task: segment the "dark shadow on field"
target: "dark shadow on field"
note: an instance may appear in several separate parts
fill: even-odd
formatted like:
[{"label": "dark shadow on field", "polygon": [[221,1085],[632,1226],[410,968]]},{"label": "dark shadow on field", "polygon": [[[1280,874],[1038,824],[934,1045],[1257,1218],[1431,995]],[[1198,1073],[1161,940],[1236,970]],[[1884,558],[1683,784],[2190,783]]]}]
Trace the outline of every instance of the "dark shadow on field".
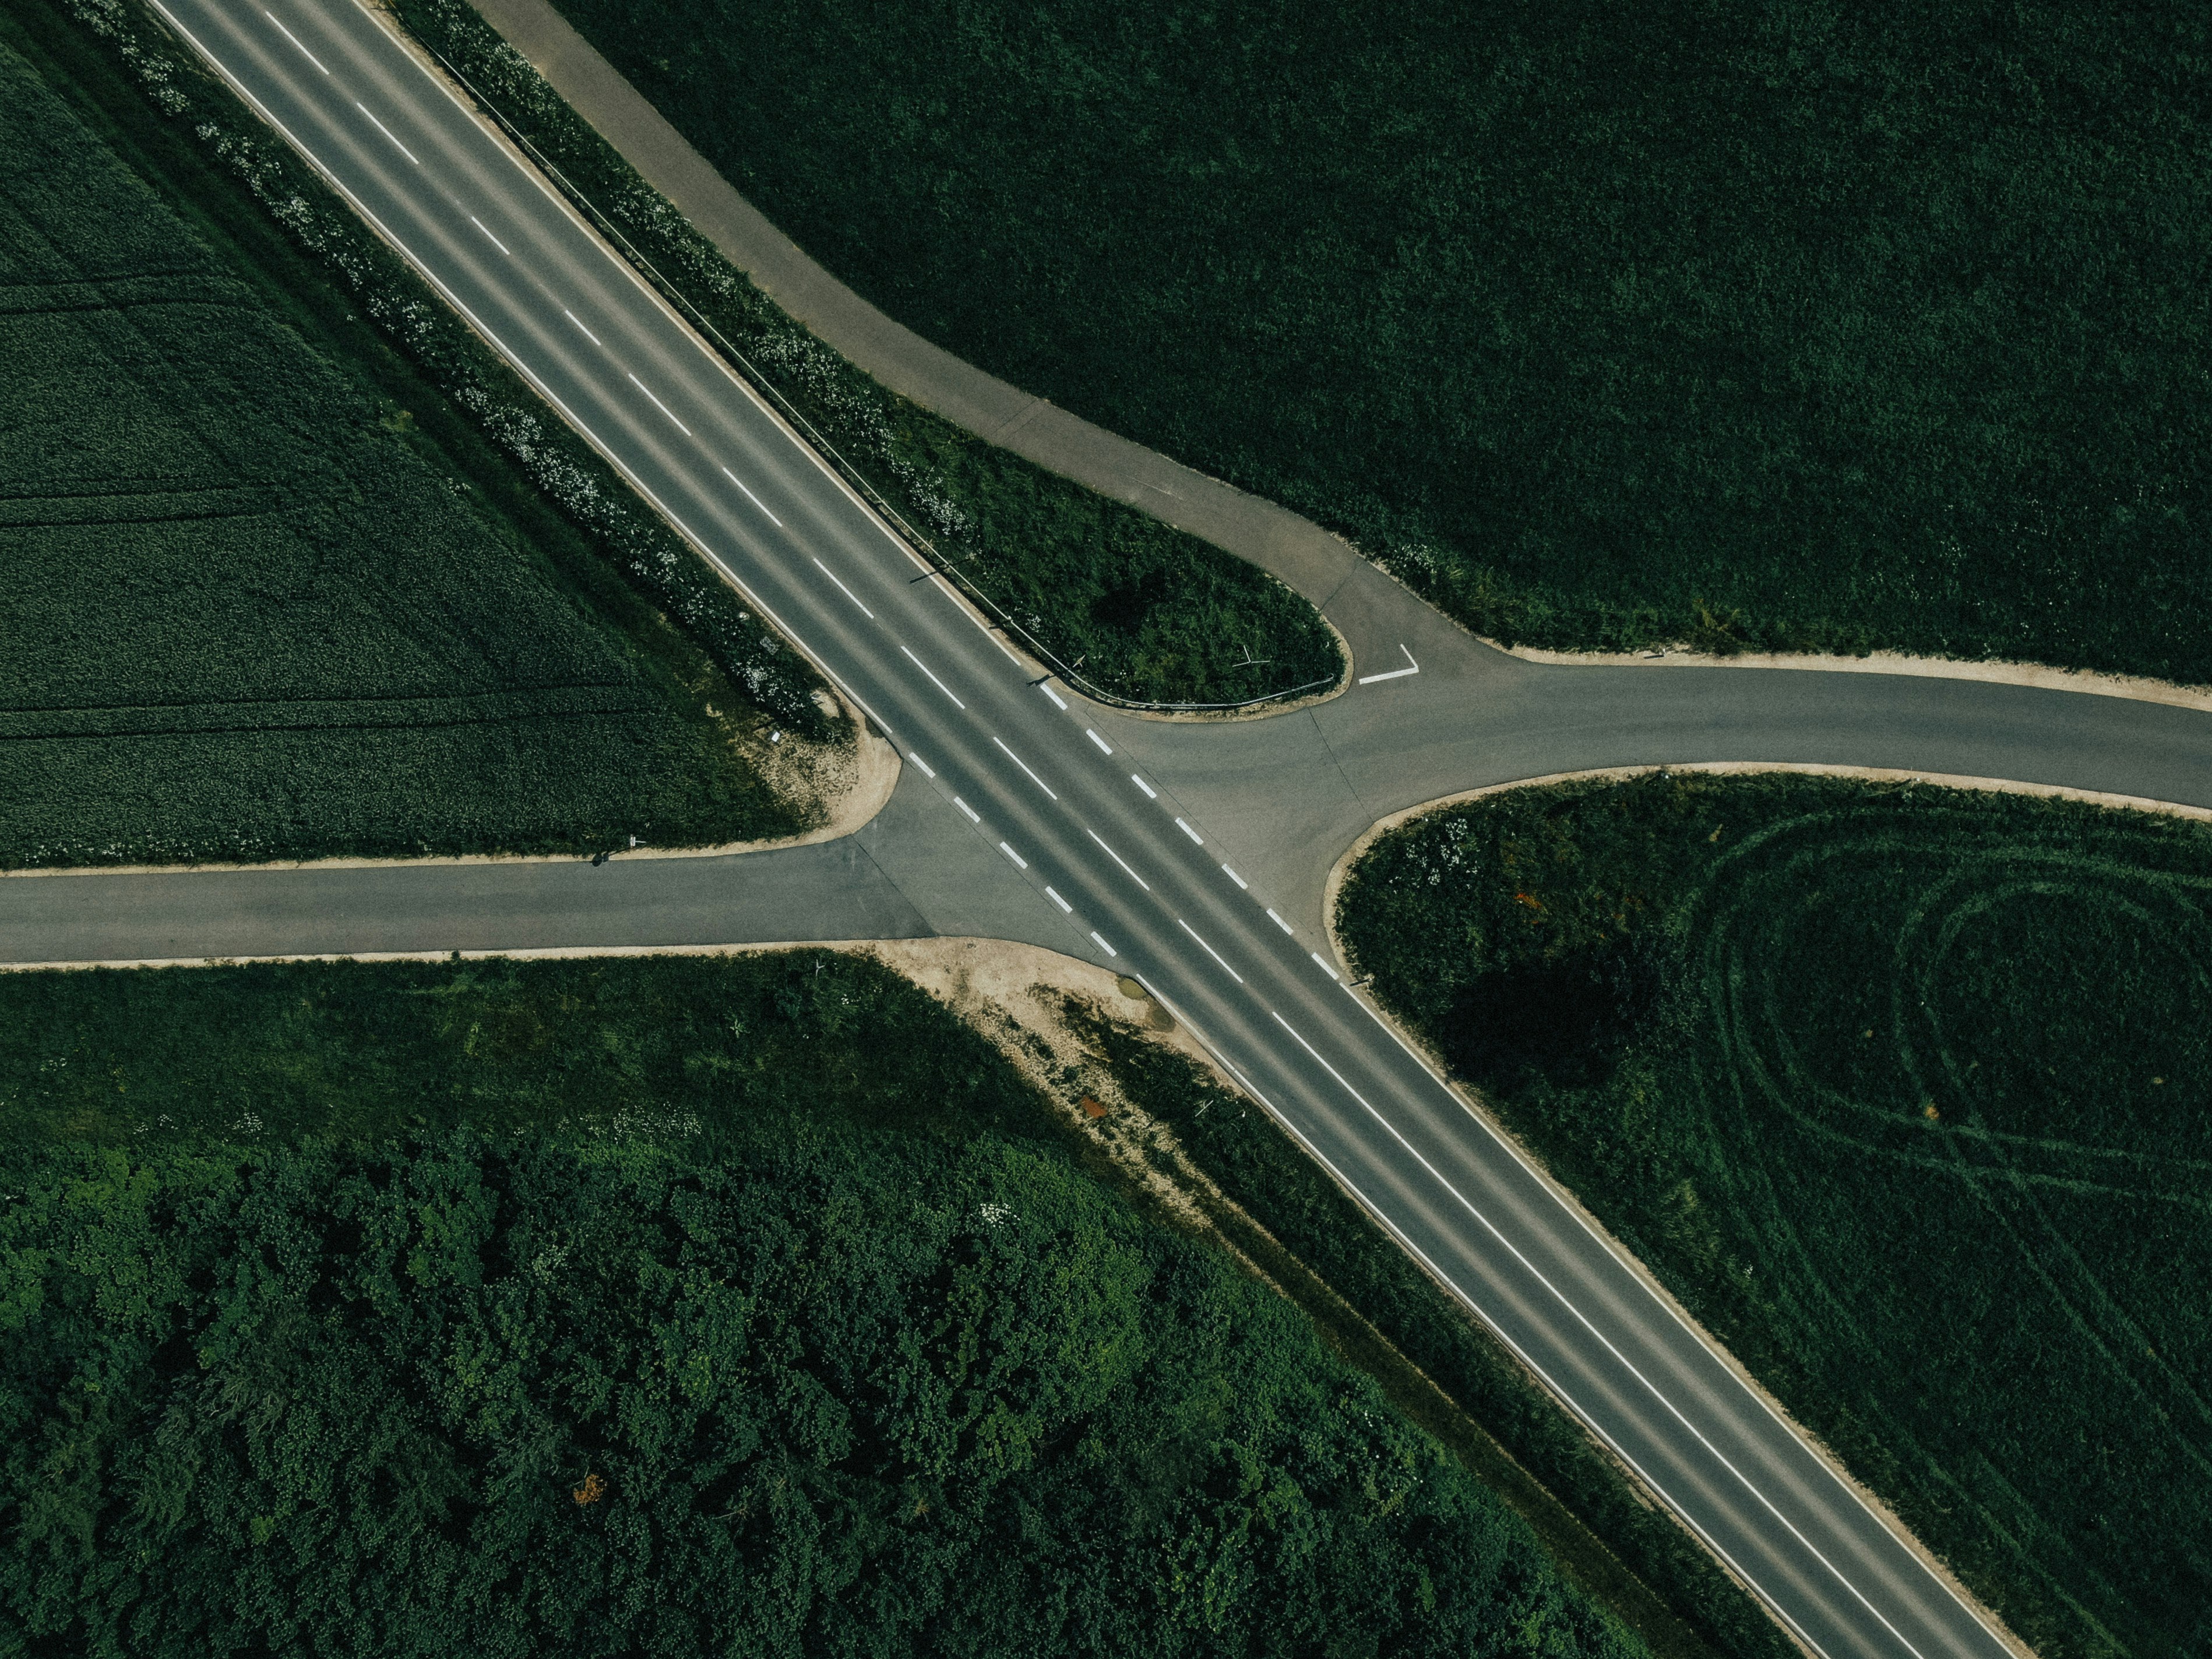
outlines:
[{"label": "dark shadow on field", "polygon": [[1554,1087],[1593,1088],[1606,1083],[1632,1041],[1653,1024],[1662,1006],[1674,965],[1670,952],[1641,937],[1581,948],[1553,958],[1530,960],[1480,975],[1455,995],[1443,1033],[1446,1059],[1455,1071],[1483,1088],[1511,1089],[1540,1082]]}]

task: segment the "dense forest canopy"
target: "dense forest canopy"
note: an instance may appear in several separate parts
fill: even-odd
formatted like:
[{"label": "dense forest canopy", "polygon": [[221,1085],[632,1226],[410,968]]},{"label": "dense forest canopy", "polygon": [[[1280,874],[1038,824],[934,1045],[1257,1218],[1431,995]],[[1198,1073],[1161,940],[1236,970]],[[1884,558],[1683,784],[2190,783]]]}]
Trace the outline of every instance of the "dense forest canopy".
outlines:
[{"label": "dense forest canopy", "polygon": [[[768,959],[368,965],[9,976],[1,986],[0,1293],[0,1605],[32,1652],[118,1654],[1470,1654],[1630,1659],[1644,1650],[1564,1583],[1521,1521],[1321,1344],[1301,1315],[1217,1249],[1160,1225],[1080,1168],[1030,1087],[939,1005],[876,966],[805,952]],[[185,1128],[143,1023],[171,993],[170,1025],[210,1031],[237,1080],[192,1084],[230,1133]],[[369,1077],[337,1120],[366,1129],[378,1104],[429,1126],[380,1136],[288,1133],[337,1056]]]}]

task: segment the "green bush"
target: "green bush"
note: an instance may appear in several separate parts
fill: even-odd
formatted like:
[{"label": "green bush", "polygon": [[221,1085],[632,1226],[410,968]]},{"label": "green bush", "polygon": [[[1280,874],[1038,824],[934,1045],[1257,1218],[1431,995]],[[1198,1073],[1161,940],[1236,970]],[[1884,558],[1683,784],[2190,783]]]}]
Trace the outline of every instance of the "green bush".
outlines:
[{"label": "green bush", "polygon": [[823,0],[757,9],[720,0],[560,0],[562,9],[771,220],[893,317],[1012,382],[1334,526],[1478,630],[1547,647],[1620,648],[1685,639],[1717,648],[1911,649],[2210,681],[2206,268],[2212,242],[2206,19],[2193,8],[1887,0],[1868,5],[1493,0],[1477,8],[1329,3],[1234,9],[1193,0],[902,6]]},{"label": "green bush", "polygon": [[2212,1374],[2205,1173],[2212,1162],[2212,832],[2203,824],[2049,800],[1778,776],[1735,780],[1662,775],[1512,792],[1430,814],[1380,839],[1345,882],[1340,935],[1380,998],[1419,1030],[1725,1343],[2044,1656],[2181,1656],[2212,1647],[2212,1468],[2205,1451]]},{"label": "green bush", "polygon": [[1054,658],[1067,678],[1111,699],[1167,705],[1231,705],[1330,687],[1347,667],[1334,635],[1306,600],[1268,574],[1207,544],[986,443],[875,383],[792,321],[693,230],[461,0],[397,0],[396,13],[410,30],[452,64],[714,324],[750,370],[792,404],[928,543],[940,559]]},{"label": "green bush", "polygon": [[1043,1103],[970,1030],[876,965],[799,952],[779,957],[297,967],[13,976],[0,983],[0,1589],[17,1651],[696,1654],[1455,1654],[1631,1659],[1642,1650],[1563,1583],[1517,1520],[1319,1344],[1297,1313],[1217,1252],[1147,1219],[1080,1171]]}]

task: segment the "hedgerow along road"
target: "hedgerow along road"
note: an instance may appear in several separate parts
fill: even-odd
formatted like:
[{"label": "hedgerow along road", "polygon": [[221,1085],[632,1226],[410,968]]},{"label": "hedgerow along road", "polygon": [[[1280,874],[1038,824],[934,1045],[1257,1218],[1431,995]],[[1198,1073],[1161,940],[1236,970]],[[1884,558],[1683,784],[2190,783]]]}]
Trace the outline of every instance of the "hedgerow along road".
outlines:
[{"label": "hedgerow along road", "polygon": [[[1479,651],[1420,608],[1367,583],[1352,636],[1360,679],[1336,702],[1273,720],[1194,726],[1133,721],[1089,707],[1016,653],[865,506],[385,21],[347,1],[155,0],[176,28],[869,716],[906,761],[900,791],[928,847],[960,846],[958,881],[995,887],[989,903],[1025,934],[1140,979],[1401,1242],[1492,1328],[1807,1645],[1827,1656],[1996,1656],[2004,1645],[1520,1157],[1462,1104],[1340,975],[1320,925],[1320,872],[1368,818],[1451,788],[1591,766],[1723,758],[1892,764],[2188,799],[2212,794],[2212,721],[2193,710],[2000,686],[1849,675],[1537,669]],[[687,879],[708,905],[729,860],[665,860],[653,902],[678,908]],[[149,878],[65,877],[6,882],[3,909],[47,893]],[[483,867],[445,866],[392,876],[482,895]],[[397,890],[373,881],[350,890],[366,903]],[[32,933],[5,929],[15,960]]]}]

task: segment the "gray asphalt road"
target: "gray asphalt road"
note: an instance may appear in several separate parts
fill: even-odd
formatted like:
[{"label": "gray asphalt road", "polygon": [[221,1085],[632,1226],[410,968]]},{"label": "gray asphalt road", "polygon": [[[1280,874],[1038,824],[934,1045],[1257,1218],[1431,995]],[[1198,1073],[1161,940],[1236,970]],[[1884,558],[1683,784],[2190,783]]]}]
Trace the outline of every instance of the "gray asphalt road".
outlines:
[{"label": "gray asphalt road", "polygon": [[2154,706],[1952,683],[1739,672],[1544,670],[1483,652],[1372,571],[1351,574],[1337,599],[1365,675],[1419,669],[1279,720],[1205,727],[1105,717],[1036,676],[917,563],[368,12],[343,0],[162,0],[179,25],[537,384],[871,712],[910,762],[891,808],[847,850],[800,849],[751,860],[680,860],[145,877],[52,876],[0,880],[0,947],[17,961],[183,956],[187,937],[246,954],[257,937],[300,949],[590,946],[927,930],[1024,937],[1139,975],[1200,1033],[1226,1065],[1424,1261],[1470,1303],[1810,1646],[1828,1656],[1996,1656],[2002,1646],[1553,1193],[1401,1046],[1325,958],[1316,873],[1376,811],[1491,779],[1658,759],[1832,760],[2028,778],[2188,800],[2212,794],[2211,720]]}]

